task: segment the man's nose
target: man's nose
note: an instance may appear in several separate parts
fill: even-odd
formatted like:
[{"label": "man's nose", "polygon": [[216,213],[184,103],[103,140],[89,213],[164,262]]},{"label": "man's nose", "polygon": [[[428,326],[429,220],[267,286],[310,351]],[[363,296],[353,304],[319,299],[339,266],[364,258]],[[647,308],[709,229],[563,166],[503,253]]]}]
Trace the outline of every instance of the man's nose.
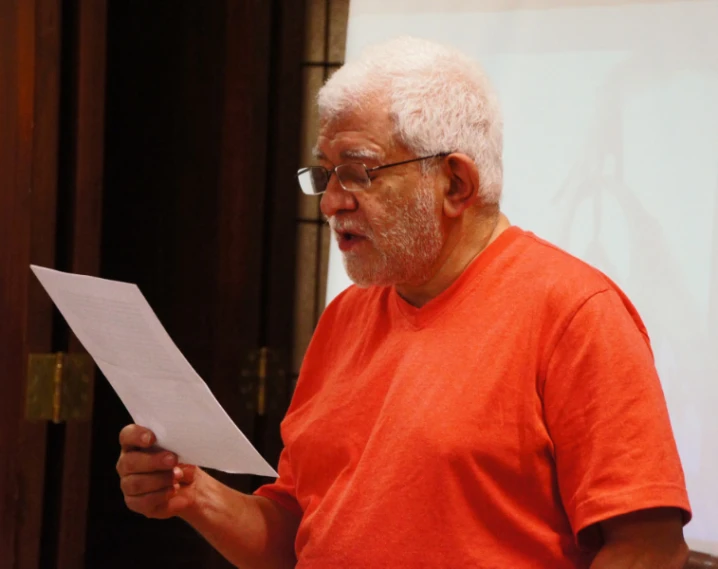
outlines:
[{"label": "man's nose", "polygon": [[327,217],[331,217],[342,211],[353,211],[359,207],[354,193],[343,189],[335,174],[330,177],[325,193],[321,197],[320,208],[323,215]]}]

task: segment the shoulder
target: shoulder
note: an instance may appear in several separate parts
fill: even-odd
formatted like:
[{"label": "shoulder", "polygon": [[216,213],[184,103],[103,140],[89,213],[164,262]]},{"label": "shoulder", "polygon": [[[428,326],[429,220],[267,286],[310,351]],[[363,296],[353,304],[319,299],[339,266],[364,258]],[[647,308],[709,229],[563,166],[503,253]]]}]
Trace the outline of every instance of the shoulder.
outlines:
[{"label": "shoulder", "polygon": [[637,316],[635,309],[627,296],[615,282],[600,270],[557,246],[527,231],[519,230],[519,234],[504,261],[504,267],[500,272],[505,274],[505,285],[511,287],[515,295],[538,302],[546,309],[554,313],[569,314],[573,313],[591,298],[600,293],[609,291],[619,297],[621,302],[630,313]]},{"label": "shoulder", "polygon": [[503,291],[504,297],[512,299],[514,309],[530,315],[545,346],[553,346],[568,325],[579,314],[594,306],[600,306],[601,318],[607,324],[615,319],[623,320],[628,318],[647,340],[645,326],[632,302],[616,283],[600,270],[557,246],[531,233],[516,228],[517,235],[511,246],[499,260],[501,265],[496,272],[496,289]]},{"label": "shoulder", "polygon": [[618,287],[607,276],[595,267],[551,243],[530,232],[522,231],[517,239],[515,259],[517,265],[516,269],[538,291],[542,290],[560,295],[568,295],[580,297],[589,296],[601,291]]}]

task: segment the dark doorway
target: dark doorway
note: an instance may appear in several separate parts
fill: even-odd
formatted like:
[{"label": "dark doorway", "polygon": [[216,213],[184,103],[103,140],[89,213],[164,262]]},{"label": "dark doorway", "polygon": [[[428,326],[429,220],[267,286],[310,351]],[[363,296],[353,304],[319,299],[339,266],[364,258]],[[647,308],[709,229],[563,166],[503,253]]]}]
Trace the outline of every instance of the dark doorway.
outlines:
[{"label": "dark doorway", "polygon": [[[296,187],[292,176],[298,166],[300,68],[304,10],[302,2],[278,1],[177,0],[170,1],[112,0],[108,3],[106,149],[101,276],[137,283],[169,333],[233,419],[269,460],[275,464],[280,448],[278,425],[288,402],[288,380],[279,373],[267,387],[268,406],[261,413],[257,403],[259,385],[250,372],[253,356],[261,346],[271,347],[280,371],[290,355],[293,307],[294,247]],[[96,382],[86,556],[86,569],[230,567],[188,526],[178,520],[153,521],[134,514],[125,507],[114,468],[118,455],[117,433],[131,419],[106,381]],[[223,481],[243,491],[251,491],[262,481],[251,477],[218,475]]]}]

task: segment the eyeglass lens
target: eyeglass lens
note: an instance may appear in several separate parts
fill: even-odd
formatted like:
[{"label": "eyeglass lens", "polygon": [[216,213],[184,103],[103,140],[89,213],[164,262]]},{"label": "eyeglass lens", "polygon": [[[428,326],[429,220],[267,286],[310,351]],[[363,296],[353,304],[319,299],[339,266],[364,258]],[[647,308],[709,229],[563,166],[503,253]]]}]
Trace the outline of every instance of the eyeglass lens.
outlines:
[{"label": "eyeglass lens", "polygon": [[[348,191],[357,191],[364,190],[370,187],[371,181],[364,166],[357,163],[346,163],[338,166],[334,171],[342,187]],[[329,171],[322,167],[310,167],[302,170],[298,173],[298,179],[302,190],[305,194],[314,195],[321,194],[326,190],[330,176]]]},{"label": "eyeglass lens", "polygon": [[340,183],[345,190],[352,191],[365,190],[371,185],[371,181],[364,166],[360,164],[352,163],[346,163],[338,166],[335,171]]},{"label": "eyeglass lens", "polygon": [[298,179],[302,192],[308,195],[313,195],[321,193],[327,185],[328,172],[323,167],[310,167],[302,169],[298,173]]}]

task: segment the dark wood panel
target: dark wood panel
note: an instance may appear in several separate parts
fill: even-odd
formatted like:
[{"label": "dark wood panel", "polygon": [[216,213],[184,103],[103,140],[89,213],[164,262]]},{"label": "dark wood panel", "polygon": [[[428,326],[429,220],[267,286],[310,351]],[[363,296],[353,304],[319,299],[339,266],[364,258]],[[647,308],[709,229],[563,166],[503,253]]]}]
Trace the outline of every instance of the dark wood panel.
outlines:
[{"label": "dark wood panel", "polygon": [[[60,67],[61,33],[61,15],[60,0],[36,0],[35,94],[33,157],[32,236],[31,248],[33,261],[44,266],[54,266],[56,222],[58,162]],[[29,313],[32,332],[40,338],[43,344],[42,349],[48,350],[51,337],[51,319],[46,316],[52,310],[52,301],[33,277],[30,295],[30,305],[34,307],[42,306],[42,310],[34,310]]]},{"label": "dark wood panel", "polygon": [[262,257],[265,253],[263,239],[267,157],[267,136],[271,24],[272,3],[265,0],[226,0],[226,43],[225,52],[220,175],[218,189],[219,208],[218,229],[219,255],[217,268],[218,280],[214,319],[216,323],[214,366],[210,386],[243,432],[252,440],[256,406],[254,394],[243,396],[237,392],[243,358],[250,350],[259,348],[262,292]]},{"label": "dark wood panel", "polygon": [[0,399],[0,558],[5,566],[12,568],[34,569],[37,559],[33,552],[39,544],[39,514],[35,494],[43,490],[36,477],[23,477],[23,461],[18,446],[23,443],[22,431],[24,391],[27,350],[26,340],[32,201],[32,155],[33,151],[35,34],[35,2],[17,1],[0,2],[0,132],[0,313],[2,317],[0,328],[0,359],[2,370],[3,395]]},{"label": "dark wood panel", "polygon": [[[35,98],[39,85],[35,84],[36,46],[36,2],[19,3],[18,36],[18,117],[20,121],[17,152],[18,175],[16,179],[16,192],[22,195],[26,204],[24,219],[25,230],[16,234],[15,239],[25,241],[22,252],[26,254],[32,251],[33,215],[33,173],[40,165],[33,162],[33,150],[35,139]],[[41,425],[28,426],[24,419],[25,377],[16,378],[23,387],[20,401],[15,403],[19,406],[19,427],[17,452],[18,468],[17,474],[19,497],[16,514],[18,525],[16,567],[30,569],[36,567],[39,559],[37,554],[40,544],[42,507],[44,432]],[[20,304],[24,310],[25,324],[25,345],[19,355],[26,361],[33,330],[28,326],[30,317],[45,318],[49,322],[49,311],[37,312],[27,296],[31,278],[28,266],[28,257],[23,257],[15,268],[27,288]],[[44,233],[47,228],[38,228],[38,233]]]},{"label": "dark wood panel", "polygon": [[[107,9],[106,0],[81,0],[76,5],[76,12],[66,15],[75,19],[75,25],[70,27],[76,34],[73,43],[75,47],[73,62],[74,123],[72,133],[74,144],[74,167],[71,178],[72,194],[70,271],[81,274],[98,275],[100,268],[100,254],[104,161],[104,136],[106,25]],[[84,565],[92,431],[88,422],[70,422],[65,427],[63,466],[57,544],[56,569],[76,569]],[[68,343],[68,352],[85,351],[74,335]]]},{"label": "dark wood panel", "polygon": [[[35,25],[35,73],[31,227],[31,262],[43,266],[54,266],[55,246],[57,178],[58,163],[57,158],[59,118],[60,51],[61,45],[59,0],[36,0]],[[21,421],[20,444],[18,448],[23,486],[29,490],[24,501],[23,534],[20,544],[18,567],[37,568],[40,562],[44,494],[47,422]],[[29,353],[48,353],[52,351],[52,327],[53,309],[51,300],[34,277],[30,276],[28,295],[27,326],[27,345]]]}]

